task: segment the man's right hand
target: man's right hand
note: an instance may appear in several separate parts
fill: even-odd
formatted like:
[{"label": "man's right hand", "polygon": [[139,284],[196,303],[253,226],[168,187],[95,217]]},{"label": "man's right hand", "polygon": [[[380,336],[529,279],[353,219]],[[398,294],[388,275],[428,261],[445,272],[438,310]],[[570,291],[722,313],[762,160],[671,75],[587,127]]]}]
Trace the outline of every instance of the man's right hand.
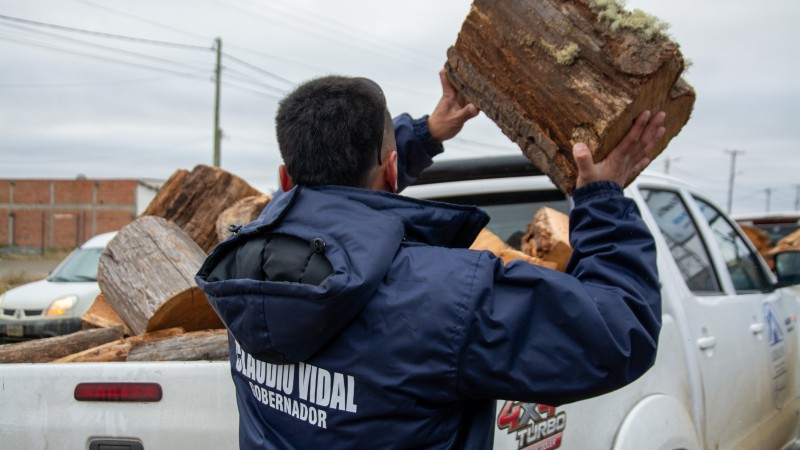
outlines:
[{"label": "man's right hand", "polygon": [[645,111],[636,120],[626,135],[604,160],[598,163],[594,163],[592,153],[584,143],[577,143],[573,148],[573,154],[578,171],[576,186],[578,188],[595,181],[611,181],[623,186],[645,168],[651,162],[647,155],[665,132],[666,113],[661,112],[651,117],[651,111]]},{"label": "man's right hand", "polygon": [[461,130],[466,122],[479,114],[478,108],[474,105],[470,103],[465,104],[459,101],[457,92],[446,77],[445,70],[443,69],[439,72],[443,93],[442,97],[428,118],[428,128],[431,135],[434,139],[440,143],[452,138]]}]

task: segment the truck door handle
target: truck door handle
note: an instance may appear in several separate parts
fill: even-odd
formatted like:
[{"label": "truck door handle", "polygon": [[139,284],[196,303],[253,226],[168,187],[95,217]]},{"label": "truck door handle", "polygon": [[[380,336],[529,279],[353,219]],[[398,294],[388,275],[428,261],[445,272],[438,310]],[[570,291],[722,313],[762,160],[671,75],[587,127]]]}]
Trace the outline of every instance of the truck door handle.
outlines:
[{"label": "truck door handle", "polygon": [[763,323],[754,323],[750,325],[750,329],[751,331],[754,335],[758,335],[764,332],[765,328],[765,324]]},{"label": "truck door handle", "polygon": [[698,347],[702,350],[707,350],[712,348],[716,346],[716,338],[713,336],[706,336],[708,337],[703,337],[698,339],[697,342]]}]

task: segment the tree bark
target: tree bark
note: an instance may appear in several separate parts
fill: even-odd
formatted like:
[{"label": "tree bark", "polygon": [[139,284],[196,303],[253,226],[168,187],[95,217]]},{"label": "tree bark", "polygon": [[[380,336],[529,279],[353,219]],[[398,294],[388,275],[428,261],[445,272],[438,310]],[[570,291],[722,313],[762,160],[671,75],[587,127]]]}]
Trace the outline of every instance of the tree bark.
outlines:
[{"label": "tree bark", "polygon": [[191,332],[158,341],[137,343],[133,346],[128,356],[128,361],[180,361],[203,360],[227,360],[229,356],[229,349],[226,329]]},{"label": "tree bark", "polygon": [[191,171],[177,170],[166,182],[144,212],[143,216],[156,216],[164,218],[175,223],[181,228],[207,253],[219,242],[216,230],[216,224],[219,214],[241,198],[262,194],[242,179],[222,169],[199,164]]},{"label": "tree bark", "polygon": [[455,43],[448,51],[446,70],[448,78],[461,95],[481,109],[521,150],[541,170],[565,193],[572,193],[577,173],[571,151],[576,142],[585,142],[592,151],[596,162],[604,159],[628,131],[634,119],[644,110],[667,111],[667,131],[649,155],[652,161],[689,120],[695,97],[693,89],[680,78],[684,68],[684,61],[677,44],[658,34],[648,38],[644,31],[614,26],[591,0],[573,0],[509,1],[475,0]]},{"label": "tree bark", "polygon": [[181,327],[188,331],[223,327],[222,323],[196,284],[194,277],[206,256],[202,249],[175,224],[153,215],[139,218],[123,228],[109,244],[99,260],[98,282],[105,299],[136,334],[174,327]]},{"label": "tree bark", "polygon": [[51,362],[55,363],[76,362],[117,362],[126,361],[132,346],[147,342],[152,342],[172,337],[184,333],[183,328],[170,328],[114,341],[57,359]]},{"label": "tree bark", "polygon": [[0,363],[38,363],[47,362],[119,339],[123,338],[123,327],[117,326],[115,327],[84,330],[66,335],[23,342],[12,344],[0,345]]}]

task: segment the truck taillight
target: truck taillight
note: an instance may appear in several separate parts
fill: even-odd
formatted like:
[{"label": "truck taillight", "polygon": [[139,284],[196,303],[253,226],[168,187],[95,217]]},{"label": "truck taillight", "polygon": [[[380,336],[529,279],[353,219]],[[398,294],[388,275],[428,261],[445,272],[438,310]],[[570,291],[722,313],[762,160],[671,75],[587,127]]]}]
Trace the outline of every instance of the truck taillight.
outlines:
[{"label": "truck taillight", "polygon": [[157,402],[161,400],[162,396],[162,389],[160,385],[156,383],[117,382],[113,383],[79,383],[76,387],[74,393],[75,400],[82,401],[103,401],[126,402]]}]

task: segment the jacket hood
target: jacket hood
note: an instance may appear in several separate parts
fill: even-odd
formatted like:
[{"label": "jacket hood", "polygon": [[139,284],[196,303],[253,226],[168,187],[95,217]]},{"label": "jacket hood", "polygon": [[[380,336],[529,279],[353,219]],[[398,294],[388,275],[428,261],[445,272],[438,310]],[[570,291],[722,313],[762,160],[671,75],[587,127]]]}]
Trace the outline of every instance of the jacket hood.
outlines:
[{"label": "jacket hood", "polygon": [[[198,273],[197,282],[229,330],[245,351],[263,360],[275,363],[292,363],[306,360],[343,328],[362,308],[377,290],[390,269],[394,256],[405,242],[447,247],[468,247],[489,219],[479,208],[406,198],[398,195],[362,189],[333,186],[320,187],[298,187],[274,197],[256,221],[247,225],[212,251]],[[265,252],[244,251],[249,241],[275,235],[289,235],[320,247],[332,269],[331,274],[319,285],[299,282],[271,281],[249,271],[247,277],[240,277],[242,267],[264,266]]]}]

